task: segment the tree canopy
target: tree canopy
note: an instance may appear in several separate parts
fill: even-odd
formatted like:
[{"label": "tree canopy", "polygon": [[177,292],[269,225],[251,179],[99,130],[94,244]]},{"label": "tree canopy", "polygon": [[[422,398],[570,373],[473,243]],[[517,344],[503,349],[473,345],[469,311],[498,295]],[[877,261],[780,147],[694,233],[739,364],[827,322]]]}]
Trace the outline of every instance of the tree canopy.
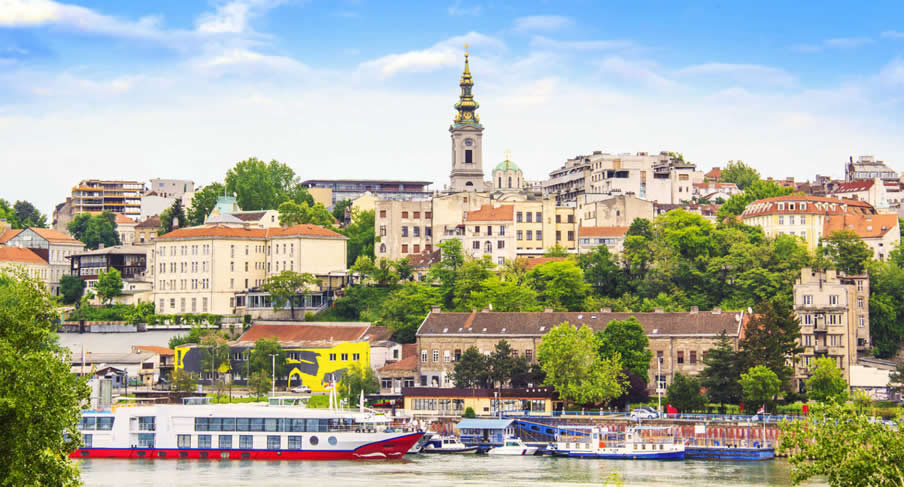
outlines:
[{"label": "tree canopy", "polygon": [[344,398],[348,400],[348,404],[355,406],[359,405],[360,397],[362,390],[365,395],[370,394],[374,394],[380,391],[380,385],[376,376],[372,368],[363,365],[359,363],[354,363],[349,369],[347,374],[342,377],[338,386],[341,394]]},{"label": "tree canopy", "polygon": [[197,226],[203,224],[214,208],[219,197],[224,195],[225,191],[224,185],[218,182],[213,182],[194,193],[191,203],[191,207],[187,215],[189,226]]},{"label": "tree canopy", "polygon": [[10,227],[14,229],[21,229],[30,227],[39,228],[47,228],[47,217],[43,214],[30,202],[20,200],[11,205],[8,201],[0,198],[0,219],[6,220]]},{"label": "tree canopy", "polygon": [[747,205],[756,200],[787,195],[792,193],[793,189],[780,186],[772,181],[767,181],[757,180],[748,185],[742,193],[734,195],[727,200],[719,209],[717,215],[720,221],[730,217],[738,216],[743,212]]},{"label": "tree canopy", "polygon": [[580,267],[574,262],[570,260],[551,261],[536,267],[527,274],[526,278],[527,284],[538,293],[538,297],[550,307],[560,311],[579,311],[583,309],[589,286],[584,280],[584,276]]},{"label": "tree canopy", "polygon": [[649,349],[649,341],[640,322],[633,316],[625,320],[611,320],[602,331],[597,332],[599,343],[599,352],[602,358],[620,356],[621,364],[623,368],[646,380],[653,354]]},{"label": "tree canopy", "polygon": [[285,351],[276,339],[261,338],[256,341],[254,347],[250,352],[248,368],[251,374],[259,372],[264,372],[269,379],[274,373],[276,377],[283,377],[286,373],[286,364],[287,360]]},{"label": "tree canopy", "polygon": [[165,209],[160,215],[160,227],[158,231],[158,235],[163,235],[170,232],[174,229],[174,225],[179,228],[184,228],[188,221],[184,208],[182,204],[181,198],[175,198],[171,206]]},{"label": "tree canopy", "polygon": [[703,358],[704,368],[700,375],[702,387],[706,388],[710,401],[723,405],[727,403],[738,403],[741,399],[741,391],[739,382],[740,376],[738,358],[731,341],[723,330],[716,344]]},{"label": "tree canopy", "polygon": [[740,381],[745,409],[750,412],[756,411],[763,406],[769,409],[781,389],[782,382],[775,372],[763,365],[758,365],[741,374]]},{"label": "tree canopy", "polygon": [[734,183],[742,190],[746,189],[756,182],[760,180],[760,175],[757,170],[740,160],[735,161],[733,160],[728,162],[727,166],[721,171],[720,182]]},{"label": "tree canopy", "polygon": [[312,224],[325,227],[331,227],[335,222],[331,214],[320,202],[310,206],[307,202],[296,203],[295,201],[288,200],[281,203],[278,208],[279,214],[279,221],[281,226],[291,226],[301,224]]},{"label": "tree canopy", "polygon": [[373,259],[375,256],[374,252],[375,234],[375,210],[352,211],[351,222],[339,232],[348,237],[347,246],[347,262],[354,263],[361,255]]},{"label": "tree canopy", "polygon": [[537,357],[545,374],[545,384],[554,387],[563,400],[586,404],[604,403],[620,396],[624,390],[620,359],[617,354],[604,359],[599,354],[599,339],[590,328],[585,325],[578,329],[567,321],[549,330],[538,348]]},{"label": "tree canopy", "polygon": [[274,160],[266,163],[255,158],[250,158],[239,162],[232,168],[227,171],[225,178],[225,188],[227,193],[236,195],[237,203],[242,210],[258,210],[277,209],[283,202],[292,201],[299,204],[304,202],[310,207],[314,207],[314,201],[305,188],[301,186],[295,172],[287,165]]},{"label": "tree canopy", "polygon": [[461,388],[479,388],[486,387],[488,383],[488,357],[481,353],[475,346],[471,346],[464,351],[454,364],[453,381],[456,387]]},{"label": "tree canopy", "polygon": [[857,234],[850,230],[832,232],[829,236],[824,236],[822,240],[822,247],[826,255],[833,263],[837,270],[847,275],[858,275],[864,272],[867,264],[873,256],[873,252],[869,247]]},{"label": "tree canopy", "polygon": [[119,234],[116,230],[115,215],[111,212],[106,210],[99,214],[82,213],[77,215],[66,225],[71,236],[85,244],[86,248],[93,250],[99,248],[101,244],[108,247],[120,244]]},{"label": "tree canopy", "polygon": [[77,303],[81,300],[83,294],[86,287],[85,281],[75,275],[65,274],[60,277],[60,291],[62,303],[71,305]]},{"label": "tree canopy", "polygon": [[758,366],[764,366],[772,371],[777,377],[785,390],[791,390],[790,379],[794,370],[788,364],[789,358],[793,361],[802,350],[797,341],[800,335],[800,327],[799,320],[790,308],[774,301],[765,301],[757,305],[747,325],[745,336],[739,341],[740,357],[740,370],[746,370]]},{"label": "tree canopy", "polygon": [[98,280],[94,288],[98,295],[104,303],[109,303],[114,298],[122,295],[123,285],[123,281],[120,273],[116,268],[112,268],[108,271],[101,270],[98,276]]},{"label": "tree canopy", "polygon": [[810,369],[811,375],[806,381],[806,385],[809,399],[821,402],[825,402],[831,400],[838,402],[843,402],[847,400],[848,396],[848,385],[842,376],[841,370],[837,366],[835,359],[827,357],[821,357],[815,359]]},{"label": "tree canopy", "polygon": [[706,397],[701,391],[701,384],[697,377],[683,375],[680,373],[676,373],[673,378],[672,382],[667,389],[667,400],[670,405],[682,412],[691,412],[704,410],[707,404]]},{"label": "tree canopy", "polygon": [[271,300],[274,310],[285,307],[288,304],[290,308],[291,320],[295,320],[295,309],[299,302],[299,295],[312,288],[320,284],[321,280],[312,274],[295,272],[290,270],[283,270],[278,274],[269,276],[263,284],[262,289],[270,294]]}]

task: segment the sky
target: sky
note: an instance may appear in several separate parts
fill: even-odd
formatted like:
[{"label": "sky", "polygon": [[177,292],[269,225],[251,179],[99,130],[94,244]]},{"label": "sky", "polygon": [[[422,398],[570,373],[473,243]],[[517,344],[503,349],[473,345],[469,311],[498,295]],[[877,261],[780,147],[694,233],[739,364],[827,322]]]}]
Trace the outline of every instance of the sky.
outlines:
[{"label": "sky", "polygon": [[448,183],[451,160],[448,128],[453,119],[465,43],[470,44],[470,62],[484,135],[484,168],[489,171],[509,151],[529,180],[541,180],[570,157],[593,152],[678,151],[704,171],[740,158],[767,176],[807,179],[819,174],[841,177],[849,156],[872,155],[904,171],[904,3],[900,2],[780,2],[414,1],[372,2],[364,0],[88,1],[0,0],[0,199],[31,201],[48,214],[80,179],[185,178],[202,185],[222,180],[227,169],[248,157],[285,162],[302,178],[393,178],[435,181],[435,190]]}]

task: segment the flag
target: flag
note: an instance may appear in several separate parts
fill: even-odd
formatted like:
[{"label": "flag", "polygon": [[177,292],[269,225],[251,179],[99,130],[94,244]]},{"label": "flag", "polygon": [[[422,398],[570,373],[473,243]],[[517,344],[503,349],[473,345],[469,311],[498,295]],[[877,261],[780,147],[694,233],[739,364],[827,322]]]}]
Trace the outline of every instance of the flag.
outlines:
[{"label": "flag", "polygon": [[757,410],[757,414],[764,414],[765,412],[765,408],[764,406]]}]

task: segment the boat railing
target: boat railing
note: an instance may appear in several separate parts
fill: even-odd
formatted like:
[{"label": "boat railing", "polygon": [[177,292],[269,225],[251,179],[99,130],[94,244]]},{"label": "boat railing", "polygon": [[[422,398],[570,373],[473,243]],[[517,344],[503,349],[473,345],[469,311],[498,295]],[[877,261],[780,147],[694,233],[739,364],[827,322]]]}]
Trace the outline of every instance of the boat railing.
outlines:
[{"label": "boat railing", "polygon": [[[802,417],[797,415],[756,415],[734,414],[690,413],[662,413],[659,419],[680,420],[700,422],[744,422],[773,424],[786,420],[790,421]],[[541,417],[561,417],[561,418],[586,416],[603,419],[631,419],[631,413],[593,410],[571,411],[556,411],[548,412],[524,410],[520,411],[510,411],[502,411],[501,415],[506,418]]]}]

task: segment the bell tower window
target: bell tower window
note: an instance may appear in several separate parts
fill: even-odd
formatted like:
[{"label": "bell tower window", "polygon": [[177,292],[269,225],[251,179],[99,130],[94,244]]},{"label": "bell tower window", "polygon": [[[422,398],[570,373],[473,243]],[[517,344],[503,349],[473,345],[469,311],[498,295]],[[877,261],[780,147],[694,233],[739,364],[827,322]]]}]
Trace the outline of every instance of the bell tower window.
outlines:
[{"label": "bell tower window", "polygon": [[465,152],[465,163],[469,163],[467,164],[473,163],[473,150],[468,148]]}]

